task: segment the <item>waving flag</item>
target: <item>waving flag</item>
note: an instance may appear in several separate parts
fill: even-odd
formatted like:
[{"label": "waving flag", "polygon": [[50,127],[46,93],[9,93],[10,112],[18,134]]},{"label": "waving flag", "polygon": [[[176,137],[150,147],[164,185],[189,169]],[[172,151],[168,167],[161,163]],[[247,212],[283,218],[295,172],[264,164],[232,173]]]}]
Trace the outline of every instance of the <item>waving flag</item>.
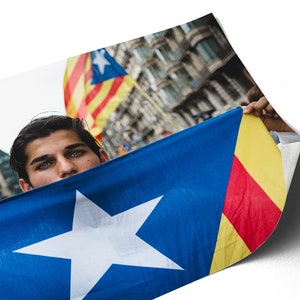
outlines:
[{"label": "waving flag", "polygon": [[286,200],[286,191],[280,152],[259,118],[242,114],[241,107],[117,158],[95,168],[67,179],[10,198],[1,204],[0,215],[0,265],[0,299],[152,299],[227,267],[255,251],[271,235],[279,220]]},{"label": "waving flag", "polygon": [[99,140],[102,131],[108,118],[121,102],[130,92],[135,84],[134,79],[126,73],[126,72],[109,54],[104,48],[67,59],[68,60],[64,78],[64,97],[66,112],[68,116],[84,118],[87,122],[94,136]]}]

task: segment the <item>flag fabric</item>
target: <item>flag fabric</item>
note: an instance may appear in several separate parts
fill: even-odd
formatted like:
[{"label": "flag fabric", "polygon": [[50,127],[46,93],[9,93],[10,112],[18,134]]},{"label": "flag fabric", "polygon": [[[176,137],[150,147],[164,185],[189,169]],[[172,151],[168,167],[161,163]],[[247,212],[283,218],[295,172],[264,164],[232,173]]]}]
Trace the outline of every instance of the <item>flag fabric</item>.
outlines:
[{"label": "flag fabric", "polygon": [[135,84],[134,80],[109,54],[105,48],[94,51],[77,56],[68,59],[64,77],[64,99],[67,116],[84,118],[89,126],[93,135],[99,140],[101,139],[101,134],[107,120],[111,114],[118,106],[121,102],[131,91]]},{"label": "flag fabric", "polygon": [[1,201],[0,218],[0,277],[0,299],[152,299],[223,269],[246,257],[262,245],[274,230],[281,216],[286,197],[286,190],[280,152],[259,118],[243,114],[241,108],[236,108],[224,114],[150,144],[85,172],[34,190]]},{"label": "flag fabric", "polygon": [[119,147],[118,156],[120,156],[128,153],[131,149],[130,145],[126,143],[122,143]]}]

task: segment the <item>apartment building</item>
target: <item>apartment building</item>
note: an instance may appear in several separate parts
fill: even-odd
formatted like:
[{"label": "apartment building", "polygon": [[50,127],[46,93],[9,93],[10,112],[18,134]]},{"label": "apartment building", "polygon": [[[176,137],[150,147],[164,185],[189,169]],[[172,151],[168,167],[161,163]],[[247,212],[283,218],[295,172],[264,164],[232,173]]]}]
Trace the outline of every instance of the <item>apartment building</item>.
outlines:
[{"label": "apartment building", "polygon": [[116,111],[111,115],[103,131],[103,141],[106,148],[112,157],[117,156],[121,145],[127,145],[128,149],[135,149],[173,133],[202,122],[235,107],[247,102],[246,93],[253,86],[254,82],[241,61],[234,51],[221,28],[213,15],[211,14],[182,25],[106,48],[110,54],[137,82],[136,86],[127,98],[123,100]]},{"label": "apartment building", "polygon": [[4,199],[16,194],[21,193],[21,191],[18,184],[18,177],[15,172],[13,172],[10,166],[9,161],[9,155],[6,153],[0,150],[0,199]]}]

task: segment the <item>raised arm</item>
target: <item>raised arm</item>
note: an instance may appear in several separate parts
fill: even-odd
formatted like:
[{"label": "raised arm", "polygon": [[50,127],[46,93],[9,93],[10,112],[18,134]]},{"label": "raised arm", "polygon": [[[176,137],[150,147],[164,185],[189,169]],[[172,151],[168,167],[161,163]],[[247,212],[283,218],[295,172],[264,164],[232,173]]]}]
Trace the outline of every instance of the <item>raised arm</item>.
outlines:
[{"label": "raised arm", "polygon": [[252,114],[261,118],[265,125],[269,131],[286,132],[293,132],[294,130],[289,127],[281,118],[269,102],[266,97],[262,96],[258,101],[254,101],[245,106],[243,110],[243,113],[248,114]]}]

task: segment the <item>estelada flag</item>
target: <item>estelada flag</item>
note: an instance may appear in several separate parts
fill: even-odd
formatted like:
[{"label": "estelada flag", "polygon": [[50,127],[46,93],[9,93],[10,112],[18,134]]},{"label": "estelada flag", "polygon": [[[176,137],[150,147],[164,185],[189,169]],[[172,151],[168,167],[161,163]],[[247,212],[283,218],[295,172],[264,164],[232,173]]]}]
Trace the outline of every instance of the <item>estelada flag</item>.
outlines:
[{"label": "estelada flag", "polygon": [[120,156],[128,153],[131,149],[130,145],[129,145],[126,143],[122,143],[119,147],[118,156]]},{"label": "estelada flag", "polygon": [[131,91],[135,84],[135,80],[126,72],[104,48],[100,49],[69,58],[67,62],[64,78],[64,101],[67,115],[71,117],[77,117],[85,119],[94,137],[101,141],[101,134],[105,125],[107,120],[110,116]]},{"label": "estelada flag", "polygon": [[275,143],[259,118],[243,114],[241,108],[236,108],[224,114],[172,135],[112,160],[88,171],[37,189],[7,199],[0,204],[0,266],[0,299],[152,299],[232,265],[252,253],[265,242],[275,228],[280,218],[286,200],[286,190],[280,153]]}]

